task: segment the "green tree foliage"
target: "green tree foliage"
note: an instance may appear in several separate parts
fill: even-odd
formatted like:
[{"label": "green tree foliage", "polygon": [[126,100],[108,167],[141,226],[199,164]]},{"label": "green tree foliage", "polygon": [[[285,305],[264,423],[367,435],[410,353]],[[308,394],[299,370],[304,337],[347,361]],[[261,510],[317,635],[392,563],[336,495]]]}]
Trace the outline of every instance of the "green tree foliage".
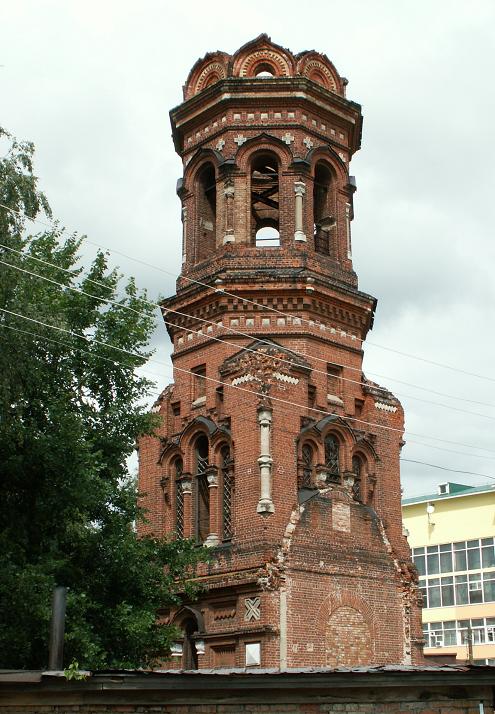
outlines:
[{"label": "green tree foliage", "polygon": [[[78,266],[81,240],[57,227],[29,236],[32,225],[26,217],[52,217],[45,197],[38,189],[32,163],[34,147],[28,143],[20,143],[1,130],[0,139],[8,150],[0,161],[0,205],[0,211],[0,668],[36,668],[46,666],[52,589],[56,585],[68,586],[65,661],[77,660],[83,668],[150,666],[167,653],[174,634],[172,627],[157,623],[157,609],[180,602],[180,591],[191,592],[187,581],[202,553],[189,542],[137,537],[132,524],[143,515],[137,509],[135,484],[127,472],[126,461],[140,435],[152,433],[157,420],[141,405],[152,384],[135,372],[148,359],[147,344],[154,325],[153,310],[131,280],[121,287],[118,272],[108,270],[106,256],[100,251],[87,271]],[[10,265],[43,275],[64,287],[21,272]],[[102,345],[100,340],[138,355],[133,356]],[[10,313],[22,314],[47,325],[24,321]],[[34,261],[34,257],[59,267],[53,267]],[[53,331],[50,326],[60,327],[70,332]],[[72,289],[79,286],[87,295]]]}]

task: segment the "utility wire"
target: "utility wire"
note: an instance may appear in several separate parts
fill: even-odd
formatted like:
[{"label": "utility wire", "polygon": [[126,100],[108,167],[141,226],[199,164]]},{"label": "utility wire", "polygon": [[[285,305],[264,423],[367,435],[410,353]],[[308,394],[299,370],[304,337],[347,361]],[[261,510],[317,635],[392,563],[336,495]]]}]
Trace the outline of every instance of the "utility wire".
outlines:
[{"label": "utility wire", "polygon": [[[39,324],[45,327],[76,336],[88,341],[90,338],[83,334],[64,328],[49,324],[33,318],[0,307],[0,311],[25,320]],[[393,433],[403,434],[405,430],[398,428],[344,415],[338,415],[343,420],[375,427]],[[337,416],[333,413],[317,407],[311,407],[270,395],[271,401],[289,405],[306,411],[315,412],[327,416]],[[463,443],[410,432],[406,432],[412,436],[417,436],[439,442],[457,445],[467,448],[495,453],[493,449]],[[203,377],[208,381],[255,396],[266,398],[266,394],[262,392],[257,392],[250,389],[227,383],[212,377]],[[108,343],[93,337],[90,341],[132,356],[143,359],[142,355]],[[173,370],[195,376],[194,371],[175,366]],[[166,363],[151,358],[148,360],[167,367]]]},{"label": "utility wire", "polygon": [[[487,381],[491,382],[495,382],[495,378],[461,369],[447,364],[435,361],[372,342],[366,343],[378,348],[394,352],[408,358],[431,364],[438,367]],[[272,307],[247,298],[242,297],[218,287],[214,287],[202,281],[182,275],[182,279],[201,286],[218,293],[220,292],[227,296],[234,298],[263,309],[294,319],[296,316],[290,314]],[[173,277],[176,278],[175,274],[160,267],[134,257],[115,249],[110,249],[85,237],[86,242],[102,249],[109,251]],[[27,216],[21,212],[0,203],[0,207],[17,214],[31,221],[39,223],[48,227],[53,230],[53,226],[35,217]],[[318,321],[299,317],[302,322],[320,324]]]},{"label": "utility wire", "polygon": [[[119,361],[105,356],[98,353],[96,354],[75,345],[29,331],[20,329],[4,323],[0,323],[1,327],[14,331],[18,333],[27,335],[52,343],[58,344],[88,355],[111,363],[117,366],[129,367],[131,365],[126,365]],[[410,439],[408,439],[407,444],[414,444],[424,446],[438,450],[457,454],[471,458],[481,458],[487,460],[495,460],[495,457],[476,455],[478,454],[470,454],[428,444]],[[139,371],[149,374],[154,378],[161,376],[151,372],[147,372],[138,366]],[[278,425],[276,430],[292,435],[292,433]],[[161,392],[152,392],[147,396],[152,397],[154,393],[157,399],[161,393]],[[281,410],[291,414],[292,412],[282,407]],[[170,367],[164,363],[158,363],[166,365],[170,372]],[[426,462],[417,461],[416,463],[425,463],[427,466]],[[170,375],[172,379],[174,375]]]},{"label": "utility wire", "polygon": [[[77,349],[77,351],[88,355],[111,363],[117,366],[131,366],[125,365],[120,361],[110,358],[100,354],[95,354],[80,347],[75,347],[69,343],[58,340],[39,334],[13,327],[12,325],[1,324],[1,328],[9,329],[21,334],[29,335],[30,336],[67,347],[71,349]],[[495,477],[489,475],[476,472],[454,469],[447,467],[418,460],[409,459],[401,457],[398,461],[428,466],[450,472],[477,476],[492,480],[495,480]],[[277,431],[282,431],[289,434],[288,430],[278,427]],[[440,448],[445,451],[452,451],[443,448],[430,445],[431,448]],[[467,455],[462,452],[453,451],[452,453]],[[413,443],[417,444],[421,442],[410,441],[407,443]],[[155,377],[154,373],[146,372]],[[481,458],[493,458],[491,457],[478,457]],[[472,457],[477,455],[468,455]]]},{"label": "utility wire", "polygon": [[439,469],[455,473],[471,475],[477,476],[493,480],[495,480],[495,477],[490,475],[469,471],[454,469],[442,466],[421,461],[403,458],[400,458],[400,461],[405,462],[424,465],[430,467]]},{"label": "utility wire", "polygon": [[[42,275],[32,272],[8,262],[0,260],[0,263],[27,274],[41,279],[64,288],[71,289],[94,299],[108,302],[116,306],[132,311],[139,315],[146,316],[144,313],[114,300],[102,298],[86,292],[78,287],[64,284]],[[396,392],[399,396],[454,411],[495,421],[495,417],[488,415],[471,411],[425,399],[412,395]],[[75,272],[28,254],[27,257],[46,265],[70,274]],[[208,334],[207,338],[227,345],[231,348],[242,347],[236,343],[232,345],[230,341]],[[365,382],[341,376],[340,380],[365,387],[370,385]],[[111,290],[111,287],[101,282],[86,277],[88,282]],[[142,302],[161,310],[161,305],[141,297]],[[295,354],[305,358],[322,359],[315,356],[291,350]],[[234,333],[253,340],[253,335],[226,328]],[[218,327],[218,323],[198,317],[193,319]],[[0,243],[0,246],[16,253],[25,256],[22,252]],[[280,361],[296,367],[297,363],[280,357]],[[313,367],[312,371],[327,376],[327,371]],[[182,326],[182,329],[192,334],[196,334],[196,330]],[[245,351],[256,353],[260,350],[244,347]],[[176,311],[171,311],[186,317],[191,317],[189,314]],[[270,341],[260,339],[259,342],[269,345],[273,345]],[[387,389],[380,387],[372,387],[383,392],[388,393]],[[175,324],[163,319],[165,325],[175,326]],[[339,365],[345,368],[356,369],[345,365]]]}]

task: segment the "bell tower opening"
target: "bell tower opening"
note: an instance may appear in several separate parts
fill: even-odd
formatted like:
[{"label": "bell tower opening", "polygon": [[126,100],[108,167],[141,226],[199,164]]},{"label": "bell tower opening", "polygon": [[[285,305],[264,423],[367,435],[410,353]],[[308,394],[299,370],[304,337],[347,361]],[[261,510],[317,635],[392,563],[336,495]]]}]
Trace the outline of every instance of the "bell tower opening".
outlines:
[{"label": "bell tower opening", "polygon": [[251,164],[251,235],[252,243],[258,247],[280,247],[279,202],[279,167],[278,160],[275,154],[271,152],[263,152],[254,157]]},{"label": "bell tower opening", "polygon": [[313,190],[313,203],[314,235],[315,251],[321,254],[336,258],[336,253],[333,241],[334,228],[336,224],[334,211],[332,191],[333,187],[333,178],[329,166],[324,162],[320,161],[315,166]]},{"label": "bell tower opening", "polygon": [[209,162],[204,165],[199,174],[196,182],[197,204],[197,234],[196,257],[198,262],[202,261],[208,258],[215,249],[216,245],[216,178],[214,166]]}]

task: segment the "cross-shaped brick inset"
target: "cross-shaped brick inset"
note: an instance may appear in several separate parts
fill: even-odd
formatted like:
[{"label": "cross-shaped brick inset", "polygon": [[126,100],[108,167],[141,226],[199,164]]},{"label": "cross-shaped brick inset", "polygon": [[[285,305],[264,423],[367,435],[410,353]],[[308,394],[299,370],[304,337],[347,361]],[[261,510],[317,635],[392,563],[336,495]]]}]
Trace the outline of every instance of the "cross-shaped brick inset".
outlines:
[{"label": "cross-shaped brick inset", "polygon": [[308,149],[309,151],[314,145],[314,144],[310,138],[311,137],[305,137],[303,141],[303,143]]},{"label": "cross-shaped brick inset", "polygon": [[292,135],[288,132],[286,132],[286,133],[283,137],[282,135],[282,140],[288,145],[290,145],[293,140],[294,142],[294,136]]},{"label": "cross-shaped brick inset", "polygon": [[217,141],[216,147],[218,151],[222,151],[222,150],[225,145],[225,140],[221,138],[218,142]]},{"label": "cross-shaped brick inset", "polygon": [[234,136],[234,141],[239,147],[247,141],[247,140],[248,139],[241,134],[235,137]]},{"label": "cross-shaped brick inset", "polygon": [[245,598],[245,605],[246,611],[244,616],[244,620],[248,622],[252,620],[260,620],[260,597],[256,597],[252,598]]}]

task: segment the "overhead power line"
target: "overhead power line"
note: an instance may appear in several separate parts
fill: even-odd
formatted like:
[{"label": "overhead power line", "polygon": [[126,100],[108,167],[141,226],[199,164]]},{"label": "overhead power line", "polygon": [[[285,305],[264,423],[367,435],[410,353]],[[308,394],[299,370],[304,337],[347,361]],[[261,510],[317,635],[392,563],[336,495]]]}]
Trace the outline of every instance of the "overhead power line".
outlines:
[{"label": "overhead power line", "polygon": [[[438,367],[479,379],[491,382],[495,382],[495,377],[472,372],[440,362],[438,362],[389,347],[372,342],[367,342],[367,344],[396,353],[408,358],[431,364]],[[218,287],[214,287],[202,281],[182,275],[182,279],[206,288],[217,293],[222,293],[225,295],[266,310],[294,319],[296,316],[250,299],[241,296]],[[122,256],[128,259],[159,271],[175,278],[176,275],[164,269],[118,250],[109,248],[85,237],[86,242],[99,248]],[[53,230],[53,225],[35,217],[28,216],[5,205],[0,203],[0,207],[17,214],[33,222],[37,222],[48,227]],[[312,321],[305,318],[299,317],[302,322],[311,323],[317,321]]]},{"label": "overhead power line", "polygon": [[[0,308],[0,311],[25,320],[42,325],[44,327],[66,333],[93,343],[101,345],[138,358],[143,359],[142,355],[94,338],[89,338],[85,335],[68,329],[46,323],[31,317],[14,312],[5,308]],[[405,430],[399,428],[344,415],[338,415],[341,420],[374,427],[390,432],[402,435]],[[495,453],[495,450],[485,447],[475,446],[455,441],[405,431],[411,436],[417,436],[442,443],[446,443],[491,453]],[[284,404],[304,410],[328,416],[336,416],[332,412],[316,407],[311,407],[270,395],[270,399],[275,402]],[[257,392],[250,389],[224,382],[214,377],[203,377],[208,381],[255,396],[266,397],[263,392]],[[195,376],[194,371],[174,366],[175,371]],[[166,363],[150,358],[149,361],[168,367]]]},{"label": "overhead power line", "polygon": [[[66,289],[71,289],[94,299],[108,302],[118,307],[129,310],[137,314],[145,315],[134,308],[113,300],[96,296],[81,289],[76,286],[66,285],[50,278],[5,261],[0,260],[0,263],[24,273],[41,279]],[[396,392],[399,396],[446,409],[495,421],[495,417],[488,415],[471,411],[425,399],[412,395]],[[64,272],[71,274],[75,272],[67,269],[34,256],[26,255],[22,252],[0,243],[0,247]],[[242,346],[209,334],[207,338],[227,345],[231,348],[241,348]],[[293,353],[306,359],[310,358],[327,362],[309,353],[304,353],[291,349]],[[368,383],[341,376],[342,381],[366,387]],[[225,328],[235,334],[252,340],[255,338],[251,334]],[[86,277],[86,281],[107,289],[111,289],[107,284]],[[142,302],[161,310],[162,306],[147,299],[141,298]],[[218,327],[214,321],[193,317],[201,322]],[[313,372],[327,376],[327,371],[312,367]],[[297,364],[288,359],[280,358],[281,362],[294,366]],[[186,327],[181,327],[181,329],[192,334],[196,334],[196,330]],[[171,312],[187,317],[192,317],[186,313],[171,310]],[[270,341],[261,338],[257,341],[264,344],[271,345]],[[373,386],[386,394],[390,390],[377,386]],[[246,351],[256,353],[260,350],[244,347]],[[170,326],[176,325],[164,319],[164,323]],[[339,366],[350,369],[357,369],[344,364]]]},{"label": "overhead power line", "polygon": [[[75,349],[79,352],[111,363],[115,365],[128,367],[131,365],[125,365],[120,361],[105,356],[98,353],[94,353],[72,344],[43,335],[29,331],[23,330],[13,326],[0,323],[1,327],[14,331],[20,334],[28,335],[40,340],[64,346],[70,349]],[[407,444],[414,444],[424,446],[446,452],[458,454],[470,458],[481,458],[487,460],[495,460],[495,457],[485,456],[474,454],[470,454],[428,444],[408,438]],[[160,376],[145,370],[141,367],[137,368],[142,372],[149,374],[154,378]],[[293,434],[279,425],[276,430],[289,434]],[[156,399],[161,393],[161,392],[150,393],[149,398],[155,394]],[[292,410],[282,408],[281,409],[287,413],[292,413]],[[169,365],[158,362],[158,364],[164,365],[170,370]],[[416,461],[413,463],[423,463],[427,465],[426,462]],[[407,461],[403,457],[401,461]],[[469,474],[475,472],[465,472]],[[174,375],[170,375],[172,379]]]},{"label": "overhead power line", "polygon": [[464,470],[454,469],[435,464],[424,462],[419,460],[415,460],[403,458],[399,458],[401,462],[406,462],[423,465],[425,466],[455,473],[477,476],[482,477],[488,479],[495,480],[495,476]]}]

